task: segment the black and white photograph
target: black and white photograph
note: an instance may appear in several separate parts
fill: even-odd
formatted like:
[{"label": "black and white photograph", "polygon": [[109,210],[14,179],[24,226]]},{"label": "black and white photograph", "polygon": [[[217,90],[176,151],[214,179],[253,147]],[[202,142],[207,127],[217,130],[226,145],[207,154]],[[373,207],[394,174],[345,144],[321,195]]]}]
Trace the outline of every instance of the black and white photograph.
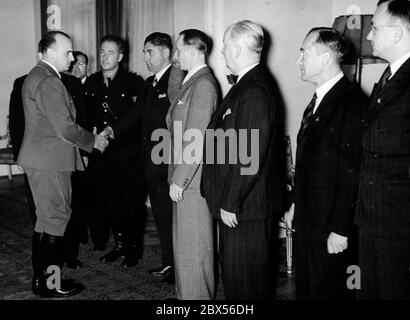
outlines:
[{"label": "black and white photograph", "polygon": [[0,30],[2,71],[0,75],[0,301],[133,301],[153,318],[176,319],[212,316],[257,319],[277,303],[283,307],[296,302],[348,302],[410,300],[410,0],[0,0]]}]

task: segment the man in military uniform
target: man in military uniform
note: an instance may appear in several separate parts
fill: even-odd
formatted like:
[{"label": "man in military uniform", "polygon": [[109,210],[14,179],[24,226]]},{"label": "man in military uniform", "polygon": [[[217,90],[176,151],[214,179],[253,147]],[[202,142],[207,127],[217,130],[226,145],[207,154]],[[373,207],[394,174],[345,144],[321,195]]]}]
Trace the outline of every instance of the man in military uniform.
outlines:
[{"label": "man in military uniform", "polygon": [[[100,44],[100,63],[102,70],[90,76],[86,83],[86,92],[89,110],[88,119],[89,125],[105,135],[113,140],[104,154],[94,152],[91,157],[89,166],[93,177],[94,190],[100,190],[100,196],[94,199],[94,222],[103,226],[102,218],[109,222],[115,243],[114,248],[99,259],[104,262],[114,262],[120,257],[124,258],[120,266],[127,267],[136,265],[142,256],[143,224],[145,209],[146,192],[143,186],[143,175],[141,171],[140,123],[128,120],[138,118],[138,109],[135,103],[143,82],[143,78],[135,74],[121,69],[120,64],[124,57],[124,42],[116,36],[107,35],[102,38]],[[108,237],[101,229],[100,249],[105,247]]]}]

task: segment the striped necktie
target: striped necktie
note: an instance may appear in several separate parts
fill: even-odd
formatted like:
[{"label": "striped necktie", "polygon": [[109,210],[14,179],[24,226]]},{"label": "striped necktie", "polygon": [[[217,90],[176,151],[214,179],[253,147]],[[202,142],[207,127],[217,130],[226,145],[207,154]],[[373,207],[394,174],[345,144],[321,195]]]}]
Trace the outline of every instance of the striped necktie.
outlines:
[{"label": "striped necktie", "polygon": [[154,86],[155,88],[158,83],[158,79],[156,78],[155,78],[152,84],[153,88]]},{"label": "striped necktie", "polygon": [[310,119],[313,115],[314,108],[316,103],[317,97],[316,93],[315,93],[312,98],[309,104],[305,110],[303,115],[302,124],[301,122],[300,136],[302,136],[306,129],[309,123]]}]

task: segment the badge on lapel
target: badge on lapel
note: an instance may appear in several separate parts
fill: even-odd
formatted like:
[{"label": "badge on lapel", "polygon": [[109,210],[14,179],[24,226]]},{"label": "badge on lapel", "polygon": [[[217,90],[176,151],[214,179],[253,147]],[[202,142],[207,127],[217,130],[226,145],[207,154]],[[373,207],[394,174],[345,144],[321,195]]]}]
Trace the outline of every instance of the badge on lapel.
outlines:
[{"label": "badge on lapel", "polygon": [[159,94],[158,99],[166,98],[167,96],[167,94],[165,93],[161,94]]},{"label": "badge on lapel", "polygon": [[222,120],[224,120],[226,116],[230,115],[232,113],[230,108],[228,108],[225,112],[222,117]]}]

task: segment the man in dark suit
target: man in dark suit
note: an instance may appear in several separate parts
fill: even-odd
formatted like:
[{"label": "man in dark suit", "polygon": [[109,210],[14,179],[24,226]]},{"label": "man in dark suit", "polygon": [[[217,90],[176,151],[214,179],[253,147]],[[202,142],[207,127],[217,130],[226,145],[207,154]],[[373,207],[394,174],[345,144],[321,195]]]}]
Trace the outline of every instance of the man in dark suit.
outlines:
[{"label": "man in dark suit", "polygon": [[410,299],[410,129],[410,2],[393,0],[379,5],[372,19],[371,28],[368,38],[372,44],[373,54],[387,61],[389,65],[372,92],[369,104],[364,114],[364,130],[362,139],[363,155],[359,187],[358,208],[355,221],[359,226],[359,264],[361,272],[361,289],[358,293],[358,299]]},{"label": "man in dark suit", "polygon": [[50,287],[47,276],[50,266],[62,266],[62,255],[63,237],[71,212],[71,173],[76,170],[83,170],[83,165],[80,158],[79,147],[89,152],[95,147],[103,151],[108,144],[106,139],[91,133],[85,130],[75,123],[76,111],[71,97],[60,78],[60,73],[67,70],[72,60],[72,41],[66,34],[60,31],[53,31],[46,34],[39,43],[39,52],[42,59],[30,72],[25,79],[22,90],[22,96],[24,109],[25,129],[21,148],[18,158],[18,164],[23,167],[29,181],[35,204],[37,217],[33,237],[33,292],[43,297],[64,297],[76,294],[82,290],[84,286],[72,280],[66,279]]},{"label": "man in dark suit", "polygon": [[73,76],[81,80],[81,83],[84,85],[87,79],[88,65],[89,60],[87,55],[84,53],[80,51],[74,51],[73,54],[74,60],[69,71]]},{"label": "man in dark suit", "polygon": [[[138,116],[138,110],[136,102],[144,80],[139,75],[123,70],[120,64],[124,56],[124,43],[122,39],[108,34],[100,40],[100,62],[102,70],[91,75],[86,81],[87,105],[89,109],[87,123],[99,132],[113,139],[104,154],[94,152],[90,158],[89,169],[93,180],[93,184],[98,192],[103,194],[103,199],[99,197],[93,200],[97,207],[93,214],[96,224],[102,219],[108,220],[112,231],[115,244],[114,248],[99,259],[104,262],[113,262],[123,257],[121,266],[128,267],[135,266],[142,259],[146,193],[141,165],[141,122],[134,123],[132,127],[127,126],[133,121],[123,121],[123,119],[133,119]],[[103,247],[107,241],[105,231],[100,240]]]},{"label": "man in dark suit", "polygon": [[[161,277],[164,276],[164,280],[172,283],[174,278],[174,272],[173,268],[174,262],[172,240],[172,203],[169,193],[169,186],[167,181],[168,173],[168,164],[155,164],[151,157],[151,153],[157,142],[151,140],[152,133],[158,129],[167,129],[165,118],[170,105],[170,101],[167,93],[169,80],[172,67],[170,59],[172,54],[172,42],[171,37],[167,34],[156,32],[151,34],[145,39],[144,46],[144,59],[148,70],[154,74],[146,79],[138,101],[139,107],[142,111],[143,163],[143,170],[148,190],[152,211],[159,235],[161,247],[162,265],[149,271],[152,275]],[[179,69],[174,70],[176,73]]]},{"label": "man in dark suit", "polygon": [[[228,93],[212,116],[206,135],[206,144],[201,188],[212,214],[218,219],[219,233],[219,252],[224,290],[227,299],[267,299],[272,297],[274,285],[273,280],[274,268],[272,264],[272,244],[275,213],[279,212],[282,199],[279,174],[279,155],[277,129],[279,118],[276,102],[277,98],[273,93],[274,84],[271,75],[263,66],[259,65],[264,39],[263,29],[253,22],[244,20],[231,25],[225,32],[223,53],[227,67],[238,77],[237,82]],[[228,136],[235,135],[244,141],[234,141],[230,138],[221,141],[210,134],[211,130],[218,130]],[[242,162],[244,150],[237,150],[237,146],[247,146],[246,152],[253,152],[251,164]],[[221,157],[225,158],[225,163],[220,164]]]},{"label": "man in dark suit", "polygon": [[295,185],[295,211],[294,215],[295,229],[296,281],[298,299],[346,299],[354,297],[354,292],[346,287],[348,265],[352,264],[357,243],[354,239],[353,218],[357,192],[361,154],[360,143],[362,111],[366,102],[366,97],[357,85],[353,85],[343,74],[340,63],[346,48],[344,41],[338,32],[330,28],[314,28],[305,36],[297,63],[300,67],[302,80],[315,84],[315,94],[305,111],[297,139]]}]

